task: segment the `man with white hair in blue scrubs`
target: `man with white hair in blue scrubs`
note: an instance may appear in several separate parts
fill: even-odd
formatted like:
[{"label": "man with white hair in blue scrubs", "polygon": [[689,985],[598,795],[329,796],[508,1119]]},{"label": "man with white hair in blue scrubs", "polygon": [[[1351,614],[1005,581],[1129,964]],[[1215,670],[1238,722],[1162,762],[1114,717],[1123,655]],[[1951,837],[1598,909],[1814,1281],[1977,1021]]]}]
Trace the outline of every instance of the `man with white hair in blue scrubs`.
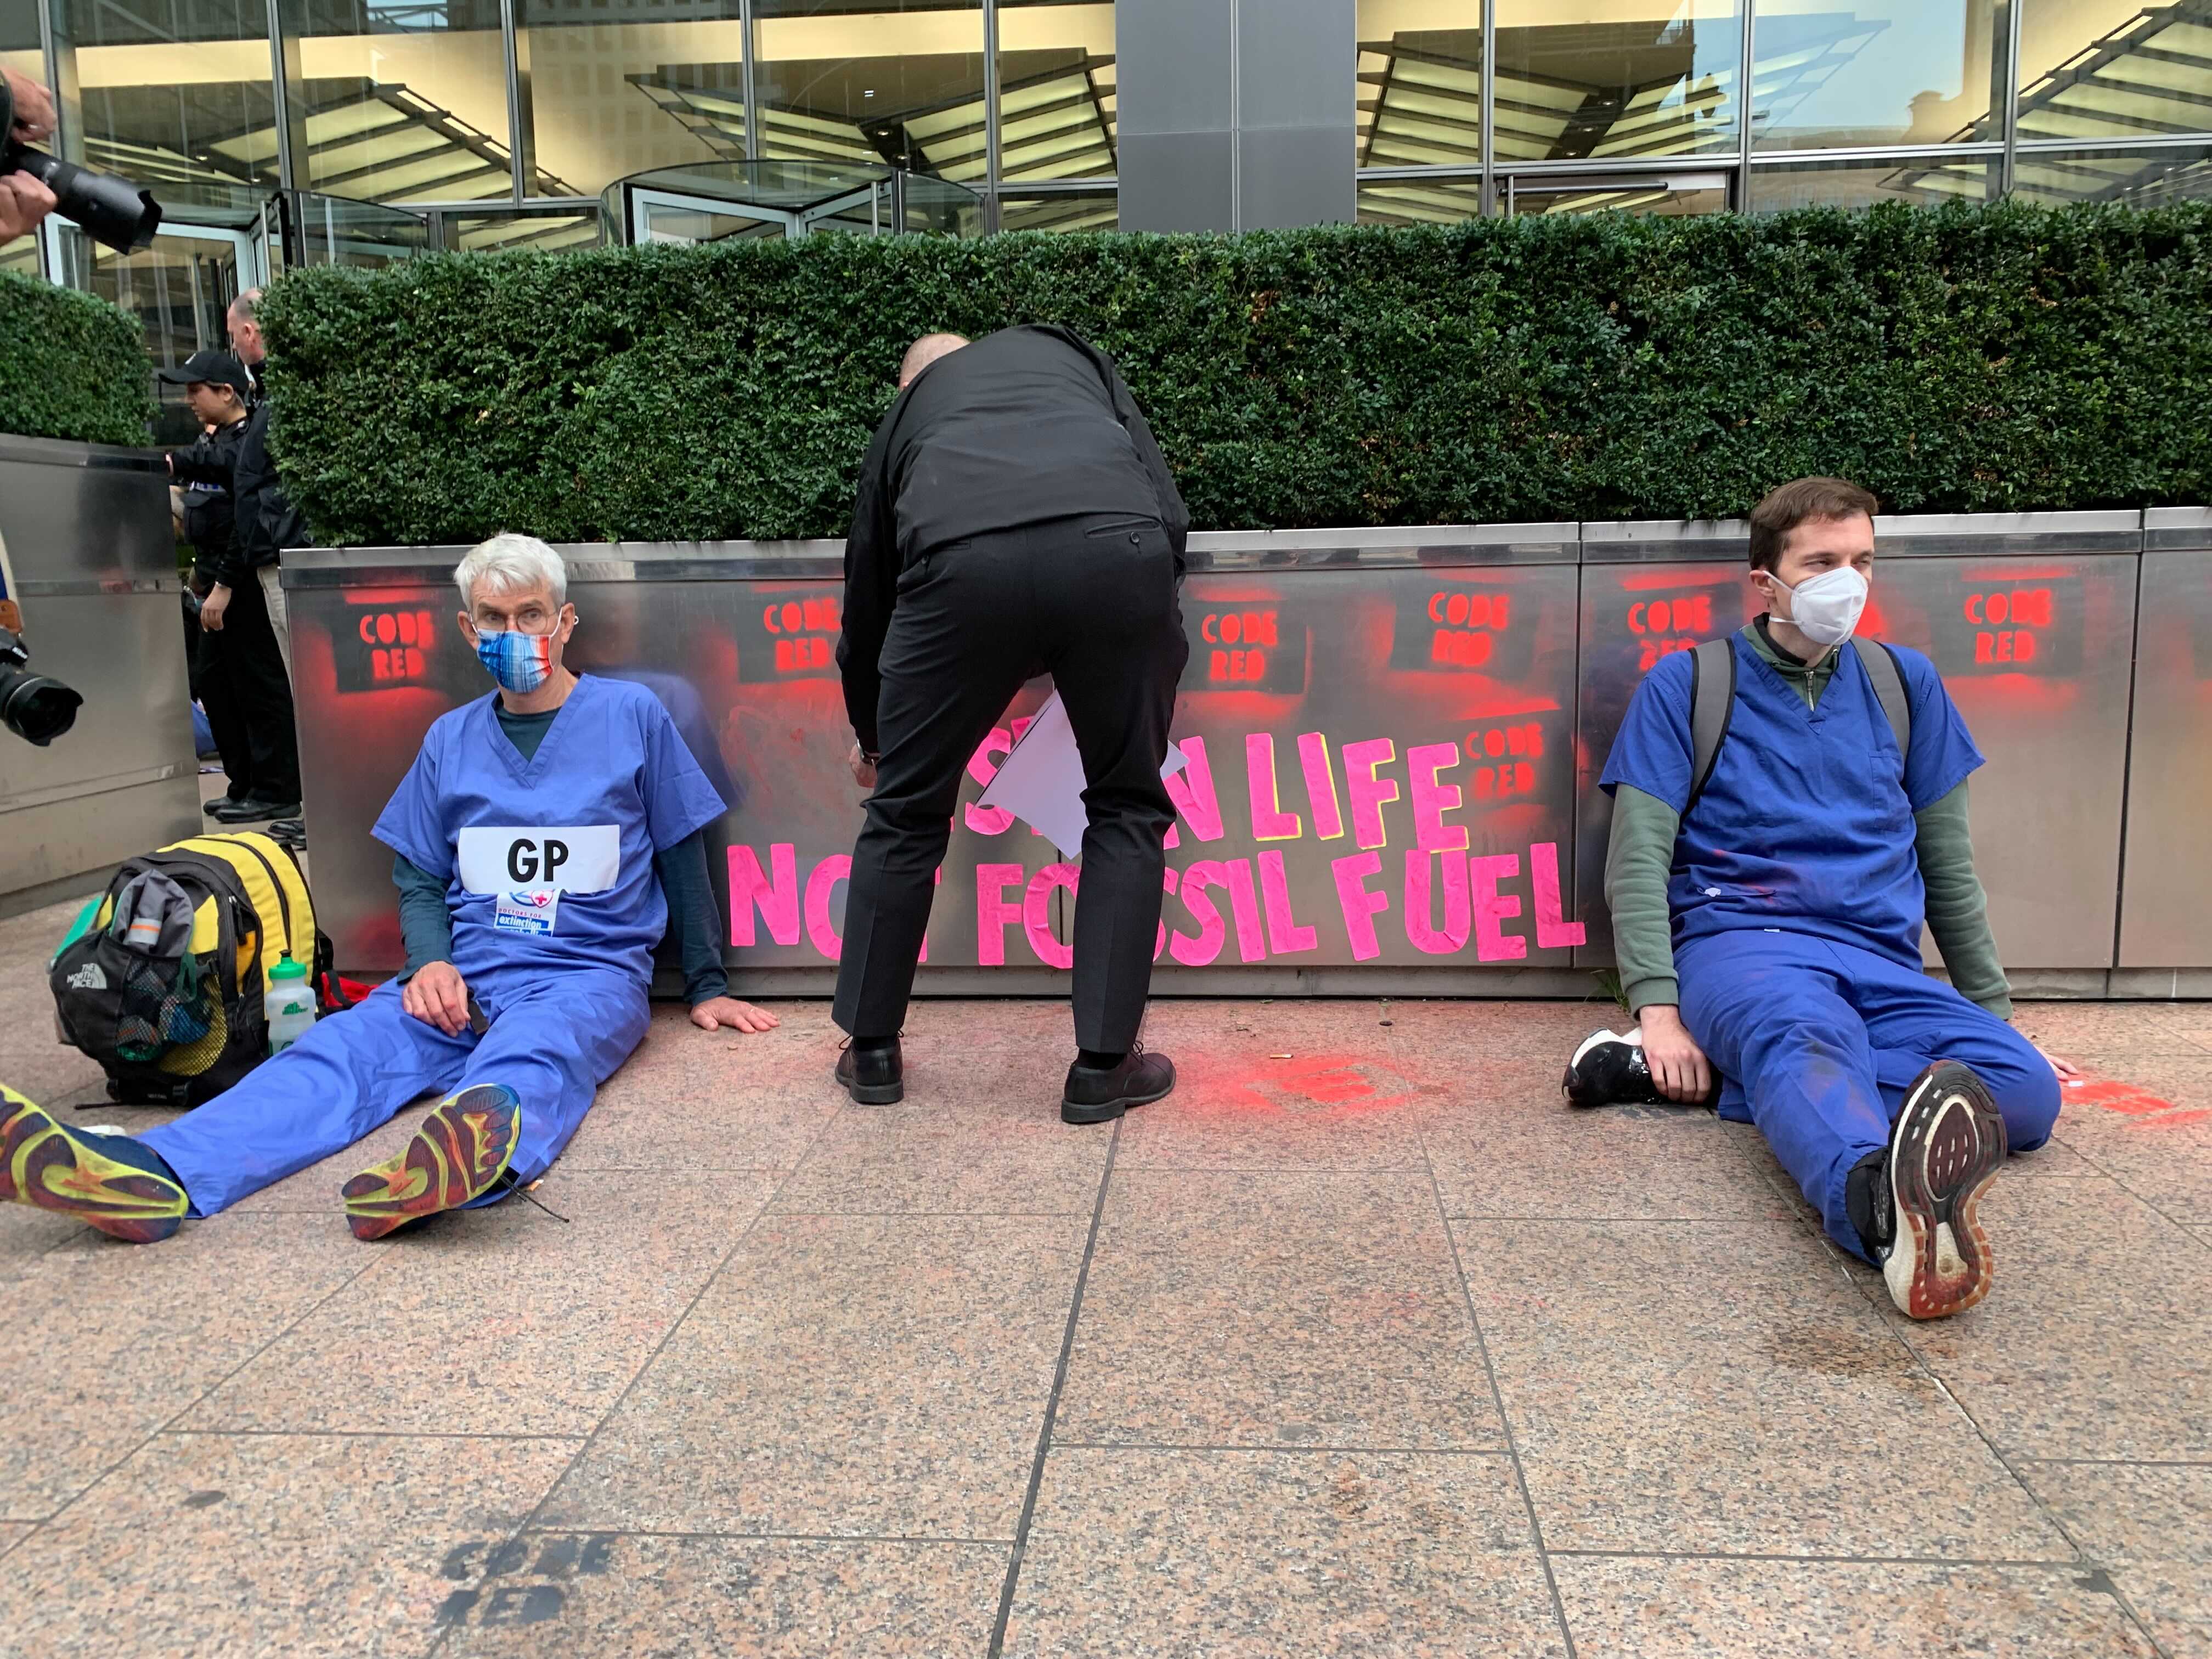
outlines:
[{"label": "man with white hair in blue scrubs", "polygon": [[343,1183],[342,1202],[356,1236],[374,1239],[434,1212],[491,1203],[542,1176],[577,1130],[596,1092],[645,1036],[653,951],[668,930],[681,940],[692,1021],[703,1030],[767,1030],[776,1018],[727,995],[702,833],[726,808],[659,702],[640,685],[571,672],[562,654],[578,623],[559,555],[540,540],[507,533],[473,548],[457,569],[463,634],[500,689],[437,720],[374,831],[394,854],[408,969],[195,1111],[136,1138],[70,1128],[16,1094],[0,1100],[0,1197],[72,1214],[118,1238],[151,1243],[354,1144],[424,1093],[447,1092],[404,1150]]}]

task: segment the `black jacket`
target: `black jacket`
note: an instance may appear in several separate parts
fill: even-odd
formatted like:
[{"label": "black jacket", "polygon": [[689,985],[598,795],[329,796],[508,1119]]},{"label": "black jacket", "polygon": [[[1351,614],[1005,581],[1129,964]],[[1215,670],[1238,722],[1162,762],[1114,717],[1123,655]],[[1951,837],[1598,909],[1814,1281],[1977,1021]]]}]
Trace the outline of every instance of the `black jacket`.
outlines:
[{"label": "black jacket", "polygon": [[865,749],[875,748],[880,654],[902,572],[937,549],[975,536],[1077,514],[1124,514],[1156,518],[1165,529],[1181,568],[1189,519],[1164,455],[1111,359],[1065,327],[1024,325],[992,333],[933,362],[900,394],[880,423],[864,459],[845,554],[846,590],[839,656],[849,718]]},{"label": "black jacket", "polygon": [[179,485],[204,487],[185,489],[185,535],[194,551],[195,564],[208,580],[234,587],[247,577],[246,568],[240,565],[235,545],[235,465],[249,422],[242,420],[198,438],[187,448],[169,453],[173,479]]},{"label": "black jacket", "polygon": [[304,519],[286,496],[267,450],[266,434],[272,405],[264,392],[255,404],[246,425],[236,462],[237,544],[241,562],[249,568],[275,563],[280,550],[312,544]]}]

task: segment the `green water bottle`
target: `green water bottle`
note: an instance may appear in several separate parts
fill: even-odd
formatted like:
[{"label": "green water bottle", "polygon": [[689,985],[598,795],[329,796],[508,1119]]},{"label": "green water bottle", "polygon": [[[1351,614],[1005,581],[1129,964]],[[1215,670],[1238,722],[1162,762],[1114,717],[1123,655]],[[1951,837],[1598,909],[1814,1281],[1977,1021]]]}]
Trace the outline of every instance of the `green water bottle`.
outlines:
[{"label": "green water bottle", "polygon": [[270,983],[264,1002],[271,1055],[279,1053],[306,1034],[316,1019],[316,999],[305,967],[285,952],[277,965],[270,970]]}]

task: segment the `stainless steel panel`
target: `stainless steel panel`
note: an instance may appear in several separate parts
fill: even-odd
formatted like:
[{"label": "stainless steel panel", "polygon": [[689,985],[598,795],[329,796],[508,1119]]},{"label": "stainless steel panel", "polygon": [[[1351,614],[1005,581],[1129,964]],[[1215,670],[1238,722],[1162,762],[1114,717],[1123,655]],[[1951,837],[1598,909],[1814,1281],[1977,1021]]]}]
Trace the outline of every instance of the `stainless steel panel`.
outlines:
[{"label": "stainless steel panel", "polygon": [[1117,226],[1121,231],[1168,233],[1224,231],[1234,228],[1234,136],[1226,129],[1151,133],[1130,131],[1124,121],[1117,145],[1118,175]]},{"label": "stainless steel panel", "polygon": [[[1348,137],[1355,124],[1357,85],[1349,68],[1356,60],[1354,0],[1241,0],[1234,8],[1237,33],[1237,124],[1246,131],[1264,128],[1322,129],[1347,135],[1332,158],[1340,157],[1348,181],[1357,148]],[[1245,198],[1250,203],[1250,180],[1248,175]]]},{"label": "stainless steel panel", "polygon": [[1878,549],[1884,558],[1945,556],[1986,557],[2017,554],[2136,553],[2142,546],[2142,515],[2133,509],[1998,514],[1883,515],[1875,520]]},{"label": "stainless steel panel", "polygon": [[1702,550],[1734,543],[1735,556],[1723,562],[1707,558],[1688,562],[1629,558],[1585,566],[1581,573],[1576,778],[1576,916],[1586,929],[1586,943],[1574,953],[1577,965],[1597,967],[1612,963],[1612,932],[1604,897],[1604,873],[1613,803],[1597,783],[1628,706],[1644,674],[1661,659],[1738,629],[1759,610],[1747,577],[1743,538],[1715,526],[1682,525],[1678,536],[1658,535],[1659,526],[1584,526],[1585,531],[1632,529],[1643,533],[1606,539],[1608,552],[1620,548],[1691,546]]},{"label": "stainless steel panel", "polygon": [[[1174,729],[1192,764],[1174,787],[1182,802],[1160,960],[1183,968],[1565,967],[1576,577],[1570,565],[1460,566],[1195,574],[1182,600],[1193,653]],[[716,881],[732,918],[732,966],[816,973],[836,959],[858,800],[843,762],[850,739],[833,658],[841,584],[827,575],[812,580],[574,582],[576,666],[648,684],[737,807],[713,832]],[[319,903],[344,967],[388,970],[401,958],[388,856],[368,832],[434,718],[487,687],[459,631],[452,591],[418,558],[410,576],[371,586],[293,586],[290,592],[306,783]],[[1027,689],[971,764],[931,929],[929,968],[1049,969],[1065,962],[1068,867],[1041,836],[973,807],[982,785],[1048,688]]]},{"label": "stainless steel panel", "polygon": [[1869,634],[1928,653],[1989,763],[1973,775],[1970,788],[1977,858],[2000,956],[2008,967],[2086,969],[2112,966],[2129,714],[2130,641],[2135,617],[2136,559],[2130,556],[2015,553],[1996,558],[1898,560],[1879,567],[1865,626]]},{"label": "stainless steel panel", "polygon": [[142,452],[12,438],[0,441],[0,536],[6,539],[33,670],[67,682],[86,698],[72,731],[41,750],[0,730],[0,892],[17,891],[99,869],[193,830],[200,822],[179,592],[164,476]]},{"label": "stainless steel panel", "polygon": [[2134,715],[2130,745],[2127,829],[2122,884],[2118,965],[2124,968],[2187,968],[2212,964],[2212,550],[2205,550],[2208,526],[2160,526],[2179,540],[2193,532],[2201,544],[2196,550],[2154,551],[2143,556],[2136,651]]},{"label": "stainless steel panel", "polygon": [[1247,127],[1238,132],[1237,229],[1291,228],[1315,224],[1352,222],[1356,216],[1355,161],[1358,149],[1354,126],[1348,121],[1341,126]]},{"label": "stainless steel panel", "polygon": [[[1232,120],[1231,88],[1235,7],[1231,0],[1118,0],[1115,21],[1119,132],[1123,142],[1147,135],[1228,131]],[[1127,155],[1121,163],[1124,191],[1127,190]]]}]

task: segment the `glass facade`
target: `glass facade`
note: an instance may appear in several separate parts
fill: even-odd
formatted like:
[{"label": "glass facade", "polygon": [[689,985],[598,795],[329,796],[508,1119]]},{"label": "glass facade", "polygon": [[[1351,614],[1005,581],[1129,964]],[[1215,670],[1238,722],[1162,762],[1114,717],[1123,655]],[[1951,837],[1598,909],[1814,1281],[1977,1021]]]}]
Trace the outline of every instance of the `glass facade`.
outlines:
[{"label": "glass facade", "polygon": [[[1112,228],[1119,217],[1118,81],[1127,19],[1109,0],[0,0],[0,63],[63,88],[63,154],[153,185],[169,215],[154,248],[119,258],[63,225],[0,247],[0,265],[112,293],[139,310],[165,360],[206,337],[223,298],[289,259],[370,264],[423,248],[580,247],[630,237],[693,240],[829,230],[1065,231]],[[2212,0],[1342,0],[1353,23],[1357,217],[1375,224],[1443,223],[1486,214],[1688,213],[1994,198],[2152,203],[2203,194],[2212,126]],[[730,174],[694,200],[665,174]],[[851,197],[781,198],[843,179]],[[763,167],[818,170],[767,184]]]},{"label": "glass facade", "polygon": [[1486,214],[1600,210],[1674,213],[1985,199],[2009,191],[2035,201],[2153,201],[2199,194],[2201,161],[2188,137],[2212,132],[2212,4],[2201,0],[1356,0],[1358,217],[1364,223],[1437,222]]}]

